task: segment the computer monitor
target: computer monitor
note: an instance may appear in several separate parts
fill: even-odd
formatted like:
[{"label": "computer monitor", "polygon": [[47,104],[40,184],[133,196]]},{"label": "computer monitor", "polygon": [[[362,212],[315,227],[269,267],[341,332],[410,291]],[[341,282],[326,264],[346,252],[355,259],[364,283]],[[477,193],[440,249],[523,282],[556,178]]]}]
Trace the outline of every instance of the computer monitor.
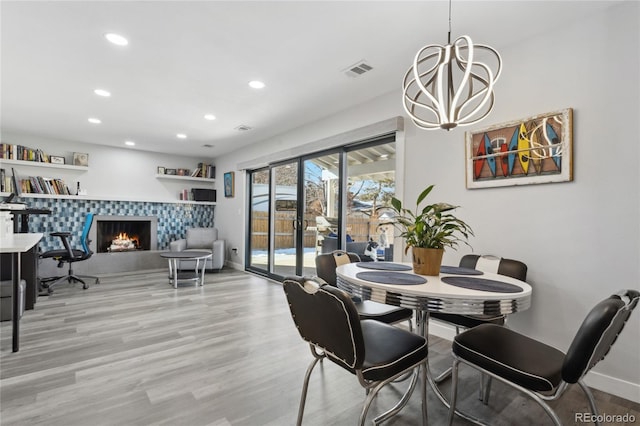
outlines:
[{"label": "computer monitor", "polygon": [[14,168],[12,168],[12,176],[13,190],[11,194],[6,197],[5,198],[2,202],[3,203],[9,203],[16,197],[20,197],[22,194],[21,188],[21,184],[20,180],[17,175]]}]

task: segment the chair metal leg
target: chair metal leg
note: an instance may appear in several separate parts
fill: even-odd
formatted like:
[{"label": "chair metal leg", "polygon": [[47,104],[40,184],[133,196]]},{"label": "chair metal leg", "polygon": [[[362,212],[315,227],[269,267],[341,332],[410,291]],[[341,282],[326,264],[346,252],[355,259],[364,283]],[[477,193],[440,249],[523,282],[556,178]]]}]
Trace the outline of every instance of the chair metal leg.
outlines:
[{"label": "chair metal leg", "polygon": [[454,359],[451,372],[452,383],[451,386],[451,395],[449,403],[450,403],[447,424],[450,426],[452,425],[453,419],[455,413],[455,409],[457,398],[458,373],[459,363],[457,359]]},{"label": "chair metal leg", "polygon": [[310,376],[315,366],[324,356],[317,356],[312,347],[312,353],[314,353],[314,358],[308,367],[304,379],[301,397],[296,425],[298,426],[302,426],[302,421],[306,399],[308,387]]},{"label": "chair metal leg", "polygon": [[481,380],[480,399],[484,405],[488,405],[488,402],[491,389],[492,382],[492,378],[483,374],[481,376]]},{"label": "chair metal leg", "polygon": [[596,404],[595,399],[591,391],[581,378],[578,382],[579,385],[585,394],[588,400],[590,407],[591,410],[594,417],[596,426],[600,426],[600,424],[598,420],[598,412]]},{"label": "chair metal leg", "polygon": [[[553,410],[545,401],[556,399],[561,395],[568,384],[563,383],[552,396],[544,397],[537,393],[507,380],[484,369],[465,360],[461,360],[454,356],[452,392],[452,395],[449,407],[449,426],[451,424],[454,411],[455,397],[455,391],[457,384],[457,375],[458,363],[461,362],[470,366],[482,374],[492,377],[513,388],[522,392],[530,397],[541,406],[553,422],[554,426],[563,426],[557,414]],[[456,414],[478,425],[487,425],[479,419],[472,418],[465,414],[459,411],[455,411]]]},{"label": "chair metal leg", "polygon": [[[418,380],[420,365],[416,365],[413,371],[411,380],[407,389],[399,401],[390,409],[376,417],[373,421],[374,425],[377,425],[389,419],[399,412],[408,402],[414,390]],[[368,395],[363,408],[360,419],[360,424],[363,425],[370,405],[380,389],[394,380],[386,380],[376,385]]]}]

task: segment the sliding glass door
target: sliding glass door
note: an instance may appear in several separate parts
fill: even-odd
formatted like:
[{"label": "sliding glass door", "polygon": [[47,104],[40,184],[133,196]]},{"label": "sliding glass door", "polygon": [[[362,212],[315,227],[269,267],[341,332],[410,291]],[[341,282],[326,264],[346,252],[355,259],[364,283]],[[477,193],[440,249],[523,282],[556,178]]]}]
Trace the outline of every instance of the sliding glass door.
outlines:
[{"label": "sliding glass door", "polygon": [[315,275],[315,258],[318,254],[331,252],[337,249],[344,249],[355,252],[362,257],[369,256],[368,260],[381,260],[393,251],[388,244],[394,234],[392,228],[384,225],[389,216],[382,213],[388,206],[395,189],[395,146],[394,137],[385,140],[343,147],[278,163],[265,168],[249,172],[250,191],[248,244],[246,264],[247,269],[277,279],[290,275]]},{"label": "sliding glass door", "polygon": [[300,245],[298,234],[302,225],[300,220],[298,206],[298,165],[299,161],[295,161],[273,166],[271,170],[271,195],[271,206],[272,216],[271,226],[273,239],[271,239],[272,267],[270,272],[276,276],[299,275],[298,267],[300,254],[298,249]]},{"label": "sliding glass door", "polygon": [[249,219],[248,246],[246,263],[247,269],[267,275],[269,270],[269,235],[270,187],[270,172],[268,168],[252,171],[249,176]]}]

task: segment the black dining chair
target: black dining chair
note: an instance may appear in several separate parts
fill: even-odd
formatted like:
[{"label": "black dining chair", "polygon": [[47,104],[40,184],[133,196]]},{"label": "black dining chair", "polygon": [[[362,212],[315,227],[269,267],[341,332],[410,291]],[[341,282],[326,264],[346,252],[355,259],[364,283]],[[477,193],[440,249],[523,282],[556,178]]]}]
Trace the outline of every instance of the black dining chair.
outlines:
[{"label": "black dining chair", "polygon": [[316,364],[326,358],[357,377],[360,384],[366,391],[366,396],[359,420],[359,425],[364,425],[370,407],[377,394],[384,386],[410,371],[415,369],[415,375],[404,395],[396,406],[376,418],[377,421],[385,420],[399,411],[405,405],[414,389],[417,379],[417,368],[423,365],[421,382],[422,398],[422,418],[425,425],[427,419],[425,362],[427,358],[428,348],[426,339],[409,331],[374,320],[360,320],[358,312],[350,296],[345,292],[314,278],[302,277],[286,277],[283,282],[283,286],[293,320],[302,339],[309,343],[313,359],[306,371],[298,413],[297,425],[301,425],[303,417],[310,376]]},{"label": "black dining chair", "polygon": [[640,292],[633,290],[624,290],[598,303],[588,314],[579,329],[566,353],[510,329],[493,324],[483,324],[461,333],[454,338],[452,349],[453,356],[451,397],[448,424],[452,424],[456,405],[459,363],[463,363],[508,385],[528,395],[541,406],[556,426],[562,425],[558,416],[546,402],[558,399],[571,384],[578,383],[587,397],[593,416],[597,418],[597,409],[593,395],[582,379],[599,361],[604,359],[610,350],[640,298]]},{"label": "black dining chair", "polygon": [[[383,322],[388,324],[392,324],[403,321],[408,321],[409,329],[413,329],[412,322],[413,310],[397,306],[389,305],[368,300],[361,300],[358,298],[353,298],[357,310],[361,319],[371,319]],[[317,276],[333,287],[337,287],[337,281],[336,268],[341,265],[351,263],[356,263],[360,261],[360,257],[355,253],[337,250],[330,253],[322,254],[318,255],[315,260]]]},{"label": "black dining chair", "polygon": [[[495,273],[511,277],[525,282],[528,268],[526,264],[518,260],[503,258],[491,255],[487,255],[467,254],[462,257],[459,264],[460,267],[479,270],[485,272]],[[432,312],[429,317],[431,318],[454,326],[457,334],[464,330],[483,324],[492,323],[490,324],[504,325],[506,321],[506,315],[466,315]],[[489,399],[491,384],[490,378],[485,380],[484,375],[480,384],[479,399],[486,405]],[[436,383],[440,383],[450,377],[451,372],[451,368],[447,368],[444,372],[434,379]]]}]

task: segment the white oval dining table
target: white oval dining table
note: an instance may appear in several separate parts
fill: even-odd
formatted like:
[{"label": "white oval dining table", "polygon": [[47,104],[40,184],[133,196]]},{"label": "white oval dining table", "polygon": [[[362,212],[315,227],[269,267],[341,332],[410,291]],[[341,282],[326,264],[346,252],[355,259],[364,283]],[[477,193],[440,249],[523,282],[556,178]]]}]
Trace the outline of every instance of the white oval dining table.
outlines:
[{"label": "white oval dining table", "polygon": [[[423,284],[386,284],[358,278],[359,273],[377,271],[366,267],[362,267],[357,263],[350,263],[339,266],[336,270],[338,287],[364,300],[371,300],[382,303],[399,306],[426,312],[439,312],[470,315],[504,315],[525,310],[530,307],[532,290],[531,286],[525,282],[503,275],[484,272],[480,275],[474,275],[470,277],[501,282],[519,287],[520,291],[511,293],[487,291],[464,288],[445,283],[441,280],[446,277],[469,276],[462,274],[448,274],[442,273],[438,276],[419,276],[427,281]],[[411,269],[404,271],[387,271],[391,272],[415,275]],[[411,267],[410,262],[402,264]]]},{"label": "white oval dining table", "polygon": [[[428,321],[430,312],[439,312],[466,315],[507,315],[528,309],[531,303],[532,287],[525,282],[507,276],[485,272],[475,272],[482,275],[469,275],[462,273],[441,273],[437,276],[426,276],[414,274],[410,263],[388,263],[405,268],[405,270],[380,271],[371,267],[385,265],[367,265],[363,263],[351,263],[338,266],[336,270],[337,287],[359,298],[412,309],[416,312],[416,321],[419,334],[428,339]],[[465,277],[487,281],[487,288],[492,288],[491,283],[508,287],[509,292],[467,288],[446,283],[447,277]],[[448,408],[450,404],[433,379],[427,362],[423,370],[422,380],[427,381],[443,404]],[[375,273],[389,273],[385,283],[378,282],[363,278],[362,272]],[[479,425],[486,425],[480,419],[459,410],[455,410],[459,416]],[[407,401],[404,402],[375,420],[381,423],[401,409]],[[419,284],[393,284],[393,276],[400,278],[399,281],[427,281]],[[397,274],[410,274],[406,278]],[[464,273],[464,269],[451,267],[460,270]],[[413,380],[417,380],[417,374],[415,374]]]}]

